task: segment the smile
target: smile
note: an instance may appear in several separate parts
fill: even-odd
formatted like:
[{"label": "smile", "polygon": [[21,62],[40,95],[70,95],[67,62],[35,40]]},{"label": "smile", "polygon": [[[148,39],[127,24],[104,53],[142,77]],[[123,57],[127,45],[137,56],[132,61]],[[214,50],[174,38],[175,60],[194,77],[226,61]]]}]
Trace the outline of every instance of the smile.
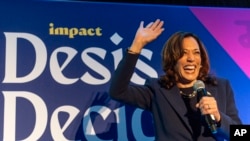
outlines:
[{"label": "smile", "polygon": [[194,65],[186,65],[184,68],[185,72],[191,73],[195,71],[196,66]]}]

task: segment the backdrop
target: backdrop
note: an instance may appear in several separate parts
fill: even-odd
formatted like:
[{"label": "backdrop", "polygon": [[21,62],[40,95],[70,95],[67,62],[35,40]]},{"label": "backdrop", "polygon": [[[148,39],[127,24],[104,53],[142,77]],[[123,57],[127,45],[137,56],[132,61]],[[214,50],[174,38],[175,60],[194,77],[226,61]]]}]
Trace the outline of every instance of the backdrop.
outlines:
[{"label": "backdrop", "polygon": [[136,65],[135,77],[130,82],[142,85],[147,77],[157,77],[162,74],[160,53],[163,45],[170,35],[177,31],[188,31],[193,32],[201,38],[207,48],[212,66],[211,71],[218,76],[229,79],[234,90],[236,101],[240,116],[244,124],[250,124],[250,114],[249,105],[250,93],[249,86],[250,68],[249,64],[250,46],[250,9],[228,8],[184,7],[161,5],[126,4],[58,1],[33,1],[22,3],[13,3],[0,2],[0,83],[0,140],[12,141],[19,140],[39,140],[44,141],[55,140],[59,141],[68,140],[93,140],[97,141],[108,140],[141,140],[145,141],[154,139],[154,132],[151,115],[146,111],[117,102],[109,98],[108,91],[111,77],[123,55],[124,51],[128,48],[141,21],[148,23],[158,18],[165,21],[165,31],[157,40],[149,44],[143,51],[140,57],[140,63]]}]

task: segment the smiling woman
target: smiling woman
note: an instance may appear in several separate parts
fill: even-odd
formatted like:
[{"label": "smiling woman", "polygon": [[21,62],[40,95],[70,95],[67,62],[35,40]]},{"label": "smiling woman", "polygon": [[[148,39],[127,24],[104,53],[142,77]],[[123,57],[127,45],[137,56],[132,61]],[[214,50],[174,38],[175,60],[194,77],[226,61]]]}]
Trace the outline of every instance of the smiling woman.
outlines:
[{"label": "smiling woman", "polygon": [[[138,107],[151,112],[154,118],[155,140],[158,141],[195,140],[199,141],[208,140],[229,140],[229,129],[231,124],[240,124],[241,120],[238,115],[238,111],[235,105],[234,99],[234,95],[228,80],[212,76],[209,72],[210,65],[207,52],[202,42],[195,34],[188,32],[176,32],[168,39],[163,47],[162,54],[162,64],[165,74],[159,78],[148,78],[144,85],[134,85],[129,83],[141,51],[145,45],[156,39],[164,30],[162,21],[158,19],[156,21],[149,24],[144,27],[144,22],[141,22],[131,46],[118,66],[112,78],[109,92],[112,98],[118,101]],[[198,91],[193,88],[193,85],[200,81],[204,81],[206,88],[212,95],[207,96],[199,95]],[[212,117],[213,128],[210,128],[210,120],[208,123],[207,117]]]},{"label": "smiling woman", "polygon": [[168,40],[163,47],[162,56],[162,62],[163,70],[165,71],[166,75],[161,77],[161,83],[165,86],[163,87],[171,88],[176,82],[179,88],[181,88],[192,87],[196,80],[197,79],[201,79],[199,80],[205,81],[210,68],[208,56],[207,52],[203,44],[195,34],[187,32],[177,32],[171,36]]},{"label": "smiling woman", "polygon": [[[187,37],[183,39],[182,52],[182,57],[177,61],[176,66],[175,68],[178,76],[177,85],[179,88],[186,87],[192,87],[198,76],[200,68],[201,68],[201,59],[199,46],[196,40],[192,37]],[[186,85],[187,83],[189,85]],[[184,83],[185,85],[183,85]]]}]

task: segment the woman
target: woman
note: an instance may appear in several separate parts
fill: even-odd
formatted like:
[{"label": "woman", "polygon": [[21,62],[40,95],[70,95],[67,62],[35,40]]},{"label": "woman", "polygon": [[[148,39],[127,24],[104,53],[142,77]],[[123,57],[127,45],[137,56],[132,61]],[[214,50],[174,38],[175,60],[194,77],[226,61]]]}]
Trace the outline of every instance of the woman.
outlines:
[{"label": "woman", "polygon": [[[235,104],[234,95],[232,89],[228,80],[211,76],[209,73],[209,61],[207,53],[202,43],[198,37],[191,33],[185,32],[177,32],[171,36],[163,47],[162,54],[162,64],[165,74],[159,78],[153,78],[147,79],[145,85],[133,85],[129,83],[135,67],[138,58],[141,51],[146,44],[156,39],[164,30],[163,26],[164,22],[158,19],[156,21],[151,23],[144,27],[143,22],[141,22],[131,46],[127,51],[114,74],[111,83],[110,90],[110,94],[113,99],[147,110],[151,112],[154,120],[155,134],[155,140],[160,141],[198,141],[227,140],[229,137],[229,128],[231,124],[241,124],[241,121],[238,115],[238,111]],[[197,80],[202,80],[205,84],[207,92],[210,96],[199,96],[193,87]],[[205,118],[208,114],[211,117],[216,127],[216,132],[212,133]]]}]

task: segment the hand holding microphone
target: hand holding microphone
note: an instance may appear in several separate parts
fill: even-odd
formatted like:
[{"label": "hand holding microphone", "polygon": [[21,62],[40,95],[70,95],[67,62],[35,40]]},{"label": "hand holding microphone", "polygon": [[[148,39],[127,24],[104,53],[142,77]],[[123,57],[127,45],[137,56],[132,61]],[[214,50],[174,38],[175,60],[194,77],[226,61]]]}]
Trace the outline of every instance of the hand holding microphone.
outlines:
[{"label": "hand holding microphone", "polygon": [[217,105],[217,103],[214,97],[213,97],[207,92],[205,88],[205,84],[202,81],[198,80],[197,80],[194,85],[193,87],[194,89],[197,93],[198,97],[200,97],[200,99],[196,106],[198,108],[199,108],[203,116],[204,114],[205,118],[205,119],[210,129],[213,134],[217,133],[217,126],[216,122],[219,122],[220,120],[220,114]]}]

